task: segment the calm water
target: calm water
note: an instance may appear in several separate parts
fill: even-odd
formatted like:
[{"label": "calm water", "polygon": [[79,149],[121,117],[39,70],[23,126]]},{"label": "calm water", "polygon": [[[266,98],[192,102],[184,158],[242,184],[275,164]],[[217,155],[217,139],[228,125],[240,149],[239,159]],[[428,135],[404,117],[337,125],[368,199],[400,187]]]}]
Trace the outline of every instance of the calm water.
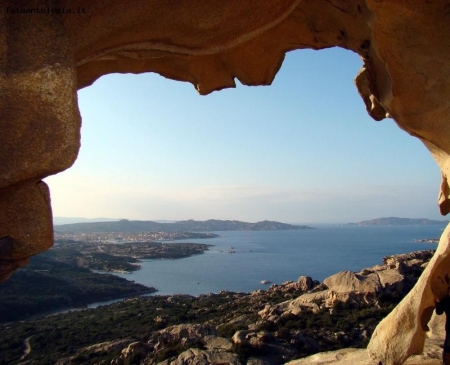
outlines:
[{"label": "calm water", "polygon": [[[171,260],[149,260],[142,263],[141,270],[128,274],[116,275],[159,289],[156,295],[185,294],[197,295],[224,290],[246,292],[269,287],[261,284],[261,280],[268,280],[277,284],[290,280],[297,280],[300,275],[307,275],[321,281],[328,276],[343,270],[359,271],[360,269],[382,263],[383,256],[420,250],[436,248],[437,244],[417,243],[413,239],[432,238],[439,237],[444,227],[440,226],[379,227],[325,226],[313,230],[253,232],[249,231],[215,232],[222,237],[209,240],[198,241],[189,240],[184,242],[200,242],[215,245],[203,254],[183,259]],[[226,252],[232,247],[235,253]]]}]

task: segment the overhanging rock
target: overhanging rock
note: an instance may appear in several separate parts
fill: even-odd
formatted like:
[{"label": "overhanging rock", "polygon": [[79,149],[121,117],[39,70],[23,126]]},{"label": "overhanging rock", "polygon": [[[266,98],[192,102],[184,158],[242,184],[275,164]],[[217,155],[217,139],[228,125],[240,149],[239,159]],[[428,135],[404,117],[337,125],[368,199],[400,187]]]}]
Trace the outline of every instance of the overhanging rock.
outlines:
[{"label": "overhanging rock", "polygon": [[[442,214],[450,212],[450,125],[449,121],[450,71],[450,1],[338,0],[205,1],[199,0],[178,1],[136,0],[130,2],[114,0],[107,2],[97,0],[27,1],[5,0],[0,6],[0,120],[1,126],[0,163],[0,277],[4,279],[31,256],[48,248],[52,243],[51,211],[49,195],[41,179],[64,170],[72,165],[78,153],[81,120],[77,104],[76,90],[91,84],[101,76],[112,72],[129,73],[155,72],[172,79],[191,82],[201,95],[235,85],[235,78],[247,85],[269,85],[281,65],[286,52],[296,49],[308,48],[319,49],[337,46],[355,52],[361,56],[365,65],[355,81],[369,113],[376,121],[390,116],[405,131],[423,141],[441,168],[442,176],[439,204]],[[420,344],[413,335],[409,348],[384,357],[383,365],[398,364],[408,355],[418,351]],[[427,305],[428,300],[426,295],[417,309]],[[371,350],[375,358],[381,358],[377,351]],[[448,256],[446,248],[441,255]]]}]

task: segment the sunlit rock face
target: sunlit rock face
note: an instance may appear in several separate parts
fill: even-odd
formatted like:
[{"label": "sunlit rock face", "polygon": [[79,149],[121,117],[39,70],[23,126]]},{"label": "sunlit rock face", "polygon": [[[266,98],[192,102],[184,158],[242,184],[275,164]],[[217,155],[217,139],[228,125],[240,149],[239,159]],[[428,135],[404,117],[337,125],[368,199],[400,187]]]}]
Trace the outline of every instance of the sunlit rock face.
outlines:
[{"label": "sunlit rock face", "polygon": [[442,234],[439,245],[436,252],[414,287],[402,301],[377,327],[372,337],[368,347],[369,352],[372,358],[379,360],[384,364],[401,365],[409,356],[421,354],[426,336],[430,328],[428,324],[435,308],[434,297],[443,298],[447,293],[447,289],[450,285],[449,273],[450,261],[450,224]]},{"label": "sunlit rock face", "polygon": [[[156,72],[166,77],[192,83],[201,95],[235,85],[235,78],[245,85],[270,85],[287,51],[304,48],[319,49],[336,46],[355,52],[361,56],[364,66],[356,79],[356,84],[369,113],[376,121],[390,116],[408,133],[421,139],[431,152],[443,172],[438,206],[443,214],[450,212],[450,131],[449,114],[450,1],[338,0],[206,1],[199,0],[179,1],[135,0],[131,7],[128,3],[113,0],[106,3],[98,0],[28,1],[4,0],[0,13],[0,159],[0,277],[4,280],[16,268],[26,263],[29,257],[46,249],[52,244],[51,208],[48,191],[41,179],[66,169],[72,165],[78,153],[81,121],[76,98],[76,89],[88,86],[101,76],[112,72],[131,73]],[[413,316],[403,338],[403,347],[383,349],[376,343],[388,343],[395,334],[393,319],[385,321],[374,336],[370,349],[372,356],[383,361],[384,365],[401,363],[408,355],[420,351],[426,316],[422,316],[424,310],[430,306],[431,290],[429,285],[444,269],[430,266],[425,283],[418,287],[416,296],[410,295],[399,308],[403,316]],[[435,266],[446,260],[448,250],[441,244],[440,253],[441,261],[435,260]],[[26,12],[37,8],[42,10],[38,15]],[[411,327],[414,320],[421,325]]]}]

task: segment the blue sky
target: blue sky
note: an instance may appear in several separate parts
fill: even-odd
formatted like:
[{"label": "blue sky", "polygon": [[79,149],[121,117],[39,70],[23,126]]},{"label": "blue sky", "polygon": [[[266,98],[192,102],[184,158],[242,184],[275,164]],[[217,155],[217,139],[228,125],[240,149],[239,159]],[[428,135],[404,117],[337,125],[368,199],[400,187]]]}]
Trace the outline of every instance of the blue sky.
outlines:
[{"label": "blue sky", "polygon": [[436,204],[440,175],[437,165],[421,142],[403,131],[390,118],[377,123],[368,116],[353,81],[362,63],[357,55],[339,48],[319,51],[306,50],[290,52],[271,86],[249,87],[241,85],[200,97],[191,84],[172,81],[155,74],[127,75],[107,75],[78,93],[82,119],[82,145],[78,159],[71,169],[46,179],[51,189],[54,216],[70,217],[100,217],[142,219],[232,219],[255,221],[267,219],[298,223],[340,223],[387,216],[441,218]]}]

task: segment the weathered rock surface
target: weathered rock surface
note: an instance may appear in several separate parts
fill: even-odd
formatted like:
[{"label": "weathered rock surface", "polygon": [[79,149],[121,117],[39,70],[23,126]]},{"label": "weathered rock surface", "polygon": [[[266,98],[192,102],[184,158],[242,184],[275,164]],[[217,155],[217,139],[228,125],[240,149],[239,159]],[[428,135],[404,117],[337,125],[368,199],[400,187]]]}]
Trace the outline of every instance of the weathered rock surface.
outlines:
[{"label": "weathered rock surface", "polygon": [[88,346],[79,350],[77,355],[70,357],[58,360],[55,365],[67,365],[78,364],[79,362],[80,355],[86,354],[89,355],[107,352],[111,353],[117,350],[121,350],[125,346],[129,345],[134,341],[127,339],[120,340],[107,342],[106,342]]},{"label": "weathered rock surface", "polygon": [[[187,350],[180,354],[175,361],[166,360],[160,364],[180,365],[181,364],[213,364],[217,363],[232,364],[240,364],[237,355],[231,353],[233,346],[230,340],[223,338],[217,336],[217,331],[215,327],[203,324],[181,324],[168,327],[154,334],[155,341],[144,342],[140,341],[129,343],[127,347],[122,350],[120,356],[112,360],[111,365],[122,365],[132,363],[154,364],[154,358],[158,353],[166,348],[176,346],[181,346]],[[198,349],[205,346],[206,350]]]},{"label": "weathered rock surface", "polygon": [[158,363],[158,365],[211,365],[215,364],[228,365],[242,365],[242,363],[239,359],[238,355],[230,353],[224,352],[214,351],[207,351],[193,348],[195,349],[189,349],[179,355],[177,359],[169,362],[165,361]]},{"label": "weathered rock surface", "polygon": [[225,338],[216,336],[210,336],[205,336],[203,339],[205,348],[208,350],[212,351],[213,350],[232,351],[233,347],[233,343],[229,340]]},{"label": "weathered rock surface", "polygon": [[311,277],[307,276],[300,276],[297,282],[297,288],[303,291],[308,291],[314,287],[315,286],[315,282],[314,281]]},{"label": "weathered rock surface", "polygon": [[189,346],[197,344],[200,341],[206,336],[217,336],[217,331],[215,327],[207,325],[193,324],[182,324],[180,325],[172,326],[165,329],[161,331],[157,334],[158,342],[155,347],[157,349],[163,348],[166,344],[173,343],[179,343],[184,346]]},{"label": "weathered rock surface", "polygon": [[448,268],[450,264],[450,257],[447,253],[450,249],[450,224],[442,234],[438,248],[414,287],[396,308],[379,324],[372,337],[368,347],[368,351],[373,359],[377,359],[388,365],[401,365],[410,356],[422,353],[429,321],[433,313],[435,297],[441,298],[445,296],[450,285],[448,273]]},{"label": "weathered rock surface", "polygon": [[[377,365],[380,363],[370,358],[369,353],[364,349],[347,348],[335,351],[319,353],[299,360],[290,361],[285,365],[346,365],[350,364],[355,365]],[[427,335],[423,352],[421,354],[412,356],[403,364],[407,365],[441,365],[442,344],[445,336],[444,329],[445,317],[433,315],[430,325],[430,330]]]},{"label": "weathered rock surface", "polygon": [[422,266],[433,256],[433,250],[384,257],[385,264],[363,269],[358,273],[343,271],[326,278],[322,285],[315,284],[310,291],[292,300],[288,300],[275,305],[267,305],[259,313],[262,319],[276,323],[284,316],[288,314],[298,315],[302,310],[310,310],[316,312],[323,308],[331,309],[336,305],[343,304],[357,306],[368,304],[375,304],[383,294],[389,296],[393,293],[402,296],[411,289],[414,284]]},{"label": "weathered rock surface", "polygon": [[[172,79],[191,82],[202,95],[235,85],[235,78],[245,85],[270,84],[280,66],[287,51],[305,48],[319,49],[336,46],[357,52],[365,64],[356,79],[356,85],[370,115],[377,121],[389,116],[406,132],[420,139],[430,151],[442,171],[439,205],[442,214],[450,213],[450,132],[449,126],[450,106],[446,101],[450,95],[450,38],[449,5],[448,1],[338,0],[275,0],[268,2],[241,1],[237,2],[195,0],[163,4],[159,1],[137,0],[131,5],[118,1],[108,2],[108,7],[100,0],[46,1],[28,1],[4,0],[0,14],[0,120],[1,126],[0,163],[0,250],[1,280],[6,279],[14,269],[26,263],[27,258],[48,248],[52,243],[51,212],[48,194],[41,191],[41,179],[69,168],[76,158],[79,147],[80,118],[75,90],[89,85],[103,75],[114,72],[125,73],[155,72]],[[420,315],[430,304],[431,288],[427,285],[442,278],[446,270],[441,265],[450,255],[446,246],[442,249],[429,270],[416,292],[407,297],[399,310],[405,318]],[[384,356],[371,345],[373,357],[385,360],[384,365],[400,363],[407,356],[418,351],[422,342],[423,318],[415,317],[418,327],[410,324],[409,335],[403,338],[407,351],[400,354],[396,347],[388,347]],[[27,9],[40,8],[83,10],[79,13],[27,13]],[[390,343],[392,333],[386,321],[375,335],[373,344],[378,342],[377,337],[386,337],[382,342]]]},{"label": "weathered rock surface", "polygon": [[53,229],[50,202],[50,196],[47,185],[41,181],[39,182],[31,182],[20,184],[0,190],[0,282],[8,278],[14,270],[22,266],[28,262],[28,258],[51,247],[53,240]]},{"label": "weathered rock surface", "polygon": [[378,291],[381,286],[380,279],[378,274],[372,273],[365,276],[361,275],[348,271],[342,271],[325,279],[323,283],[332,291],[338,293],[359,292],[374,293]]},{"label": "weathered rock surface", "polygon": [[[232,340],[238,350],[240,349],[249,347],[258,349],[259,356],[257,358],[253,357],[253,362],[259,361],[268,362],[271,364],[278,364],[283,363],[295,356],[296,352],[295,348],[285,341],[276,338],[270,333],[263,331],[256,332],[252,331],[241,330],[236,332],[233,337]],[[299,340],[306,340],[306,335],[304,338],[299,336]]]}]

